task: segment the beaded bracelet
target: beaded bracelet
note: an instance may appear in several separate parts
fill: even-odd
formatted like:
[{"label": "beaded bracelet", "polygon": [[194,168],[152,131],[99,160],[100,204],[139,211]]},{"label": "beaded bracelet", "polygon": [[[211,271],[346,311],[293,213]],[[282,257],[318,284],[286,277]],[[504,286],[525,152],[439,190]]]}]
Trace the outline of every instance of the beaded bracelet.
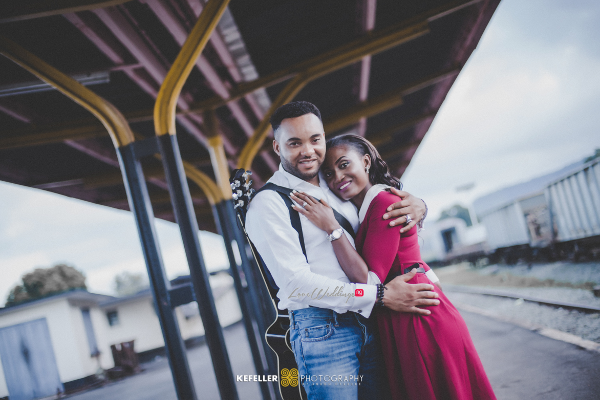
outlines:
[{"label": "beaded bracelet", "polygon": [[384,290],[388,289],[382,284],[377,284],[377,292],[375,305],[379,307],[384,307],[383,296],[384,298]]}]

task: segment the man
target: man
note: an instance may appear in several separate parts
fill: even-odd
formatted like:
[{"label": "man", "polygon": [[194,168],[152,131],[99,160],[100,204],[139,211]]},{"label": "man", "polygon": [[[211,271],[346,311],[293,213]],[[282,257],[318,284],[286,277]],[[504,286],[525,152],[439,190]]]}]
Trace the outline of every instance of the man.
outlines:
[{"label": "man", "polygon": [[[370,272],[367,284],[351,284],[336,258],[331,241],[337,239],[318,228],[304,217],[300,215],[306,253],[306,257],[302,250],[298,234],[291,225],[289,210],[278,193],[266,190],[257,194],[250,204],[246,218],[247,233],[265,262],[279,289],[279,308],[289,310],[291,326],[290,339],[299,370],[300,379],[310,399],[380,399],[386,384],[374,322],[368,319],[376,302],[378,278]],[[323,199],[348,220],[356,232],[359,224],[357,210],[351,203],[340,200],[329,190],[324,180],[319,178],[319,169],[324,159],[326,150],[324,130],[319,110],[309,102],[292,102],[281,107],[270,117],[275,137],[273,146],[281,161],[279,169],[269,181],[277,185],[304,192],[316,198]],[[414,272],[398,277],[387,284],[383,299],[385,306],[396,311],[426,314],[431,312],[416,306],[439,304],[431,285],[413,285],[405,283],[416,273]],[[423,216],[425,209],[422,201],[400,191],[406,200],[393,205],[401,210],[388,210],[386,218],[409,214],[414,221],[402,229],[408,230]],[[402,216],[390,224],[405,223],[407,218]],[[344,231],[352,243],[352,237]]]}]

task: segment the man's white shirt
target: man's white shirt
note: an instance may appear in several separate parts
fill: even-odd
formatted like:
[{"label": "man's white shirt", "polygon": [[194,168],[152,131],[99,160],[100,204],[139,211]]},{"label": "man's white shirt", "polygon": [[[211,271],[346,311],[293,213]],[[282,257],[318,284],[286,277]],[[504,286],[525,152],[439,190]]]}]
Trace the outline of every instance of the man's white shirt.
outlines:
[{"label": "man's white shirt", "polygon": [[[376,275],[370,271],[367,284],[351,283],[339,264],[332,245],[327,238],[327,233],[316,226],[301,214],[300,216],[306,251],[306,258],[301,249],[298,234],[291,224],[289,210],[278,192],[266,190],[256,195],[250,204],[246,218],[246,228],[248,235],[262,257],[278,287],[279,308],[293,310],[305,308],[312,306],[334,310],[338,313],[353,311],[367,317],[371,314],[376,298],[376,283],[381,283]],[[324,200],[346,218],[356,231],[359,225],[357,209],[351,202],[341,200],[331,192],[321,177],[319,186],[313,185],[285,171],[281,165],[269,181],[276,185],[304,192],[316,198]],[[350,234],[344,231],[348,239],[354,247],[354,242]],[[362,289],[362,296],[356,296],[356,289]]]}]

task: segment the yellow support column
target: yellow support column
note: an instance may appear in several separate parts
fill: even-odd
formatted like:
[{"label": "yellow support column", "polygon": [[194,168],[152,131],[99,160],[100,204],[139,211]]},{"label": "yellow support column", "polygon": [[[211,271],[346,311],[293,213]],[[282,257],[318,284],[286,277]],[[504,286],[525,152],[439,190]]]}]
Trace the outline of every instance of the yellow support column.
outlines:
[{"label": "yellow support column", "polygon": [[175,315],[170,302],[170,289],[158,245],[153,221],[154,217],[141,166],[134,147],[135,138],[124,116],[110,103],[76,81],[54,68],[8,39],[0,36],[0,53],[51,85],[77,103],[88,110],[102,122],[112,139],[118,154],[130,208],[134,214],[147,267],[158,316],[163,333],[166,351],[169,361],[177,395],[180,400],[196,400],[196,395],[188,364],[187,357]]},{"label": "yellow support column", "polygon": [[180,228],[198,306],[205,330],[206,337],[221,398],[236,400],[238,395],[229,357],[217,312],[199,242],[197,221],[194,213],[185,173],[204,190],[215,212],[223,197],[215,183],[204,174],[182,161],[177,140],[175,122],[177,101],[185,82],[228,4],[230,0],[209,0],[199,18],[186,40],[160,88],[154,108],[154,121],[156,133],[177,222]]},{"label": "yellow support column", "polygon": [[331,54],[329,58],[324,59],[317,57],[314,62],[308,65],[293,78],[279,95],[241,152],[238,162],[238,168],[250,169],[253,161],[260,149],[269,132],[269,118],[278,107],[292,100],[305,85],[316,79],[360,60],[367,55],[380,52],[428,33],[428,22],[424,21],[396,31],[389,35],[384,35],[373,40],[366,40],[361,46],[354,48],[344,46]]},{"label": "yellow support column", "polygon": [[218,187],[224,200],[230,200],[232,197],[232,192],[229,180],[230,175],[228,162],[226,156],[223,145],[222,137],[219,133],[219,123],[214,111],[210,110],[203,113],[204,121],[204,126],[208,137],[209,147],[209,152]]},{"label": "yellow support column", "polygon": [[177,101],[184,84],[195,64],[196,60],[204,48],[228,4],[230,0],[210,0],[205,7],[172,66],[167,75],[160,89],[155,103],[154,114],[155,130],[157,135],[169,134],[174,135],[176,134],[175,122]]}]

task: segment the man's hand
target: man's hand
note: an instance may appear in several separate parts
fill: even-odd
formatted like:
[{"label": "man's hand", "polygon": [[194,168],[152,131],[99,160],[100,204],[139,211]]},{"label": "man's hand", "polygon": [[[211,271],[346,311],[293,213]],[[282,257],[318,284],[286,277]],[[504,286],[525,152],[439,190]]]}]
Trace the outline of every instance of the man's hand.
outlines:
[{"label": "man's hand", "polygon": [[384,306],[395,311],[414,313],[424,315],[430,315],[431,311],[416,306],[434,306],[439,305],[438,294],[434,292],[432,284],[410,284],[406,282],[413,278],[417,272],[414,268],[409,273],[396,277],[386,285],[387,290],[384,290],[384,296],[383,298]]},{"label": "man's hand", "polygon": [[423,201],[407,192],[391,188],[392,192],[401,198],[402,200],[393,204],[388,207],[387,213],[383,215],[383,219],[397,218],[390,222],[390,226],[400,225],[405,224],[407,220],[406,215],[409,215],[411,219],[410,223],[405,225],[400,231],[401,234],[408,231],[413,227],[422,219],[426,211],[426,207]]}]

